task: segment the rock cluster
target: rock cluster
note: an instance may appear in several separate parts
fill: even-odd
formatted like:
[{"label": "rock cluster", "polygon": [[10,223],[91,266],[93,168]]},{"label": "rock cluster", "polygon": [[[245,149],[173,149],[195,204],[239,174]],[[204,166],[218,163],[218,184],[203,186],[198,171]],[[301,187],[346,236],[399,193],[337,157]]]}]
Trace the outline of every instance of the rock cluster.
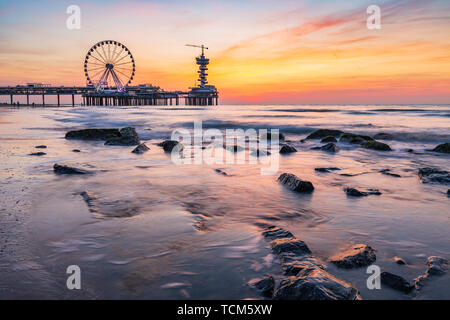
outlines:
[{"label": "rock cluster", "polygon": [[126,127],[121,129],[113,128],[99,128],[85,129],[67,132],[65,136],[66,139],[88,140],[99,141],[105,141],[105,145],[130,146],[137,145],[140,143],[138,135],[133,127]]},{"label": "rock cluster", "polygon": [[[322,139],[321,142],[329,144],[321,147],[316,147],[312,149],[320,149],[325,151],[334,152],[338,151],[338,147],[333,144],[338,141],[336,138],[340,137],[339,142],[353,144],[357,144],[364,148],[379,151],[392,151],[389,145],[378,141],[371,137],[370,136],[343,132],[339,130],[325,129],[318,129],[307,136],[304,140],[313,139]],[[387,137],[383,134],[378,134],[377,137],[382,138]]]},{"label": "rock cluster", "polygon": [[[265,228],[262,234],[270,243],[272,250],[279,258],[286,276],[274,290],[272,298],[276,300],[351,300],[360,299],[357,289],[347,282],[337,278],[326,271],[317,259],[312,256],[312,252],[305,243],[297,238],[290,232],[284,229],[274,226],[270,226]],[[264,283],[270,283],[270,280]]]}]

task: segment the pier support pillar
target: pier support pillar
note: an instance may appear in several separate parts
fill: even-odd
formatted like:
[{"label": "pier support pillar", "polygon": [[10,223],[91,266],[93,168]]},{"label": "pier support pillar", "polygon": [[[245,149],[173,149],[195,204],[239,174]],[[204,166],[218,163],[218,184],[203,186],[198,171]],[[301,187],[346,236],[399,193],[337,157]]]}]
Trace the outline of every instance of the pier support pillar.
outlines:
[{"label": "pier support pillar", "polygon": [[60,104],[60,95],[57,95],[57,105],[59,108]]},{"label": "pier support pillar", "polygon": [[45,96],[43,93],[42,98],[42,105],[45,106]]},{"label": "pier support pillar", "polygon": [[10,95],[10,104],[13,105],[13,95]]},{"label": "pier support pillar", "polygon": [[29,105],[29,95],[25,96],[27,97],[27,105]]},{"label": "pier support pillar", "polygon": [[74,95],[75,94],[72,94],[72,104],[73,108],[75,104]]}]

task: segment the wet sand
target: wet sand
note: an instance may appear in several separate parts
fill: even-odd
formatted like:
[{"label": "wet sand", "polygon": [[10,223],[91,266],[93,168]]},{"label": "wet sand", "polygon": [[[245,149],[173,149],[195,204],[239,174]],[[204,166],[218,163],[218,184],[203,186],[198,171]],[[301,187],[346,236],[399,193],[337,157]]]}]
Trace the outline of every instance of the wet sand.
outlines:
[{"label": "wet sand", "polygon": [[[262,298],[246,284],[250,279],[270,273],[278,280],[283,277],[280,264],[261,235],[261,224],[273,224],[285,228],[307,243],[316,256],[326,263],[329,273],[356,285],[363,299],[448,299],[449,274],[433,279],[418,294],[408,295],[386,288],[379,290],[366,289],[366,268],[343,270],[325,262],[336,252],[355,243],[369,244],[377,250],[376,265],[410,280],[425,272],[427,256],[437,255],[449,258],[450,244],[449,199],[446,195],[448,185],[422,184],[417,175],[418,168],[433,166],[449,171],[449,156],[425,151],[449,139],[448,106],[409,106],[404,113],[394,106],[314,106],[221,106],[213,111],[200,108],[90,108],[0,109],[1,184],[0,239],[0,298],[39,298],[210,299]],[[300,152],[280,157],[279,173],[290,172],[313,183],[316,188],[311,195],[300,195],[287,190],[276,181],[278,175],[264,176],[260,174],[260,165],[174,165],[157,144],[176,128],[192,128],[193,120],[203,119],[205,128],[279,128]],[[397,139],[385,141],[395,150],[387,154],[343,144],[339,153],[331,154],[310,148],[320,145],[319,141],[299,142],[312,130],[326,127],[364,134],[391,132]],[[89,142],[63,139],[67,131],[80,128],[134,126],[151,150],[142,155],[131,154],[132,147],[104,146],[102,142]],[[53,173],[53,163],[73,164],[97,172],[88,176],[58,176]],[[83,291],[71,291],[66,288],[66,267],[73,264],[81,266]],[[360,189],[377,188],[384,194],[355,199],[346,196],[342,188],[351,186]],[[88,207],[81,194],[88,191],[96,200],[94,207]],[[336,166],[343,170],[329,173],[317,173],[314,168]],[[406,266],[397,265],[393,260],[397,255],[409,262]],[[379,173],[388,168],[400,178]],[[44,151],[46,156],[29,156],[35,151]],[[214,169],[222,169],[228,176],[218,174]],[[35,149],[39,145],[47,145],[46,149]],[[406,152],[410,147],[415,153]]]}]

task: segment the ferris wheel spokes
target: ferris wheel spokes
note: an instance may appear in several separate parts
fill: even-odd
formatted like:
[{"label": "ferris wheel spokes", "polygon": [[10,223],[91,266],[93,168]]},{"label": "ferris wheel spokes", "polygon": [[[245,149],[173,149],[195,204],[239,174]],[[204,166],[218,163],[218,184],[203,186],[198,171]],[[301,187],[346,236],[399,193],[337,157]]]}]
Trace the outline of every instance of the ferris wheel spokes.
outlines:
[{"label": "ferris wheel spokes", "polygon": [[120,92],[124,91],[126,86],[130,84],[134,77],[135,73],[135,62],[132,54],[124,45],[116,41],[110,40],[106,40],[95,44],[88,52],[85,59],[84,68],[86,78],[89,85],[94,85],[97,91],[101,91],[106,88],[115,89]]}]

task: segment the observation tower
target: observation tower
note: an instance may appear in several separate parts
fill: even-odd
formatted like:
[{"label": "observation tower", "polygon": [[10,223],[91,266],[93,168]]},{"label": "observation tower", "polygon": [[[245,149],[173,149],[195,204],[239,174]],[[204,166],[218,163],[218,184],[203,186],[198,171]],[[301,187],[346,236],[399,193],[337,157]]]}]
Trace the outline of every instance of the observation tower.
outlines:
[{"label": "observation tower", "polygon": [[203,106],[210,105],[218,105],[218,92],[215,86],[211,85],[208,85],[207,76],[208,76],[207,71],[210,60],[204,56],[204,50],[208,48],[203,45],[193,45],[187,44],[186,46],[201,48],[201,55],[196,58],[196,64],[200,66],[198,71],[199,75],[198,82],[198,86],[191,88],[185,100],[185,105],[199,105]]}]

